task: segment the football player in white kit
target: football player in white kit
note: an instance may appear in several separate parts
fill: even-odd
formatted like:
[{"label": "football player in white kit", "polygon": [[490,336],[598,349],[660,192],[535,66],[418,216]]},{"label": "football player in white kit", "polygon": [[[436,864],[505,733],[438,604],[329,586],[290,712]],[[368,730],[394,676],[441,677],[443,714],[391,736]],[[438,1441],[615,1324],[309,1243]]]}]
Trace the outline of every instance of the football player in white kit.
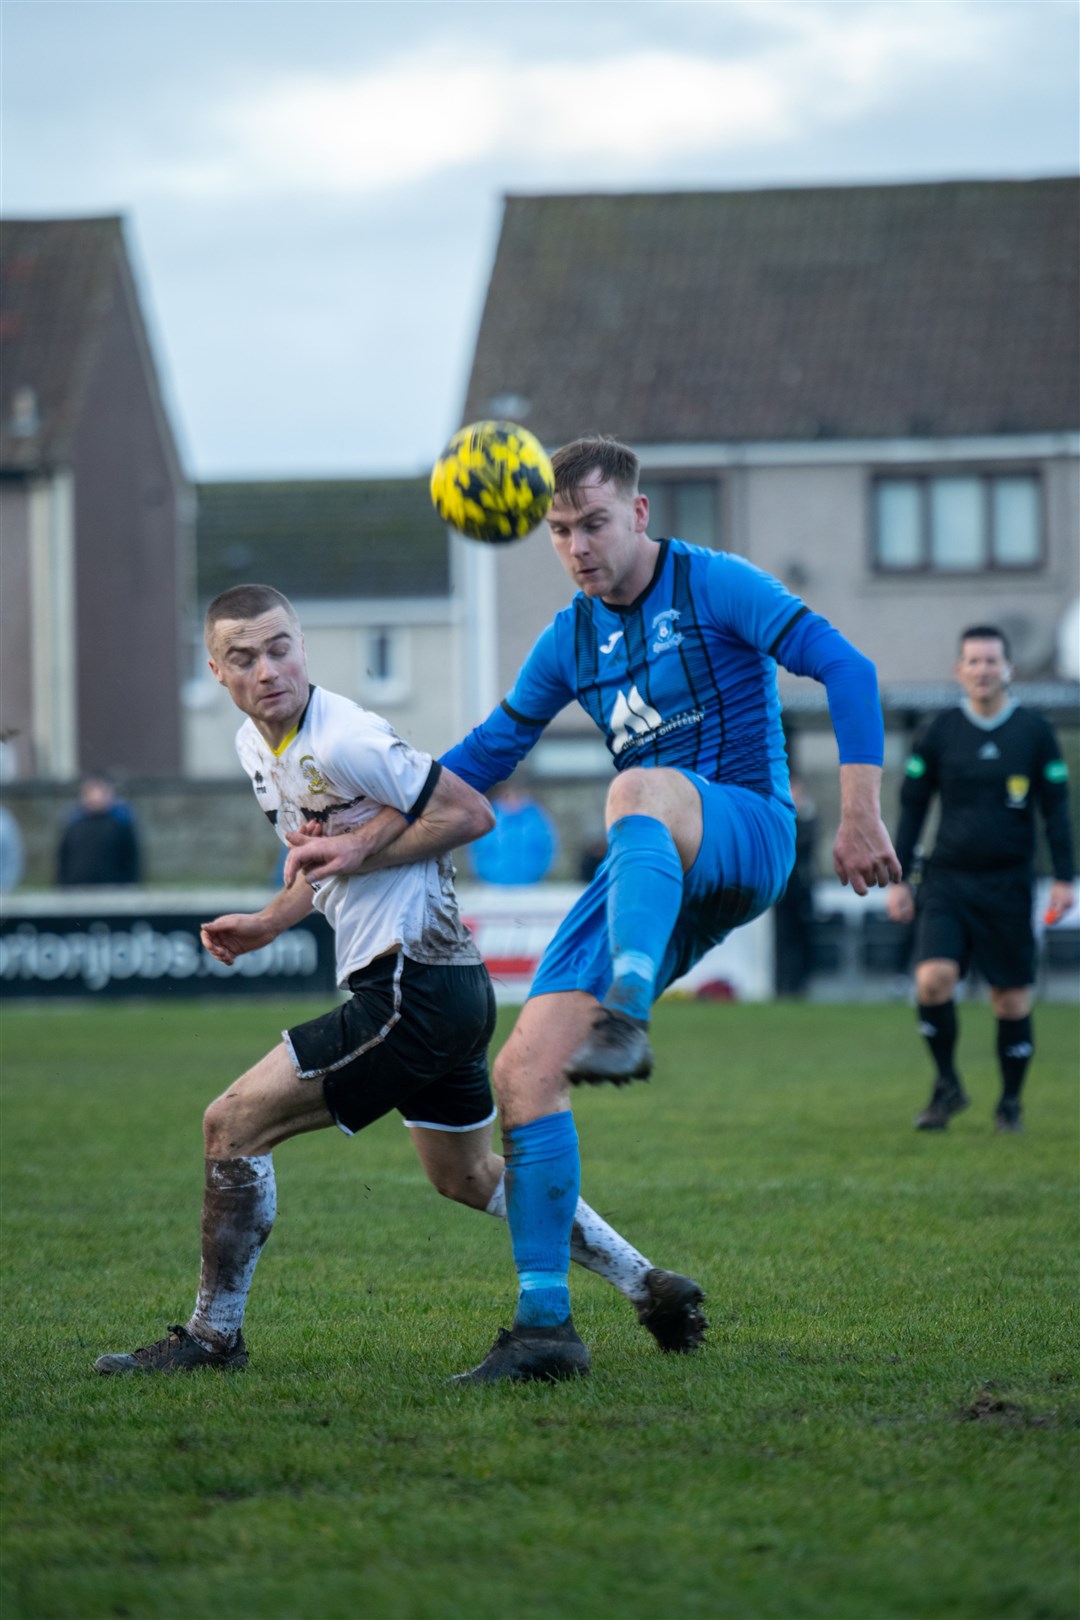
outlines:
[{"label": "football player in white kit", "polygon": [[[237,736],[238,753],[260,805],[284,842],[297,831],[349,832],[368,849],[363,873],[312,883],[301,873],[257,913],[224,915],[202,926],[203,946],[224,963],[265,945],[317,908],[335,930],[337,979],[351,998],[321,1016],[283,1032],[282,1041],[211,1104],[204,1115],[205,1170],[199,1287],[192,1317],[153,1345],[100,1357],[95,1368],[105,1374],[243,1367],[249,1360],[241,1329],[254,1269],[275,1217],[274,1148],[292,1136],[335,1125],[351,1135],[395,1108],[402,1114],[430,1182],[445,1196],[505,1219],[504,1164],[492,1147],[493,1104],[486,1055],[495,1022],[495,1002],[486,967],[458,912],[449,851],[488,832],[495,820],[485,798],[403,739],[382,718],[310,683],[300,623],[289,601],[267,585],[241,585],[217,596],[207,611],[205,633],[211,670],[247,718]],[[696,1349],[708,1324],[668,1321],[673,1274],[657,1270],[581,1201],[574,1224],[573,1257],[621,1289],[662,1349]]]}]

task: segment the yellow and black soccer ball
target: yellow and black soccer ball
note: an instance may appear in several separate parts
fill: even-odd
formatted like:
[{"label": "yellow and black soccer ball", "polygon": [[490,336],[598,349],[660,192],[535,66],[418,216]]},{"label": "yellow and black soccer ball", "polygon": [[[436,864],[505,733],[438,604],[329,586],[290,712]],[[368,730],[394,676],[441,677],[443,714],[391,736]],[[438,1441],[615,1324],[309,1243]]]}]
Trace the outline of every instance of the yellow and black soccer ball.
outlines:
[{"label": "yellow and black soccer ball", "polygon": [[543,520],[554,494],[554,474],[549,457],[537,438],[528,430],[508,421],[479,421],[456,432],[434,465],[430,483],[431,498],[440,517],[468,538],[491,544],[506,543],[526,536]]}]

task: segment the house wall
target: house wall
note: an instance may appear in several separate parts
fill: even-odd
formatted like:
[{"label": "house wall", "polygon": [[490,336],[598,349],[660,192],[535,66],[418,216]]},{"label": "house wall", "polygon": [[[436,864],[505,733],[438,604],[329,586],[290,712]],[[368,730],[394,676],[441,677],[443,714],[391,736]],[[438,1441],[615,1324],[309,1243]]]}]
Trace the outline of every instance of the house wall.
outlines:
[{"label": "house wall", "polygon": [[66,779],[76,770],[76,696],[72,478],[65,468],[1,482],[3,506],[0,510],[0,551],[3,557],[3,577],[0,581],[0,699],[3,733],[11,733],[15,776]]},{"label": "house wall", "polygon": [[174,774],[181,766],[180,686],[184,672],[182,518],[184,491],[152,381],[144,339],[127,281],[118,265],[97,359],[88,383],[74,452],[78,667],[79,766],[153,775]]},{"label": "house wall", "polygon": [[30,493],[28,484],[22,479],[0,479],[0,735],[9,740],[9,758],[14,760],[13,776],[23,779],[33,774],[33,706],[29,534]]},{"label": "house wall", "polygon": [[[871,478],[876,469],[890,466],[895,451],[875,462],[872,447],[863,447],[858,461],[824,454],[817,461],[801,446],[786,465],[780,448],[763,460],[704,446],[695,448],[693,461],[669,449],[670,465],[720,468],[724,544],[783,580],[876,661],[882,683],[945,680],[951,676],[957,633],[965,623],[1002,620],[1050,658],[1063,611],[1080,593],[1080,461],[1073,453],[1043,458],[1047,552],[1045,566],[1033,572],[906,576],[875,575],[870,558]],[[499,695],[504,694],[541,628],[571,599],[572,588],[542,528],[522,543],[496,549],[493,558]],[[582,731],[589,724],[576,708],[565,711],[551,731]],[[934,464],[925,445],[921,457],[912,450],[912,464]],[[1019,674],[1043,673],[1017,657]],[[784,675],[788,687],[800,684]]]},{"label": "house wall", "polygon": [[[957,634],[964,625],[980,621],[1003,622],[1014,631],[1018,669],[1025,674],[1042,673],[1054,647],[1062,610],[1080,592],[1080,559],[1077,548],[1080,463],[1063,459],[1044,464],[1044,483],[1048,548],[1045,567],[1030,573],[989,572],[962,576],[931,574],[912,576],[875,574],[869,557],[870,469],[861,466],[773,467],[744,470],[732,474],[734,502],[744,515],[733,536],[734,547],[778,578],[790,580],[794,563],[801,571],[796,592],[876,661],[881,682],[949,680],[954,662]],[[1032,660],[1025,659],[1024,646],[1032,648]]]}]

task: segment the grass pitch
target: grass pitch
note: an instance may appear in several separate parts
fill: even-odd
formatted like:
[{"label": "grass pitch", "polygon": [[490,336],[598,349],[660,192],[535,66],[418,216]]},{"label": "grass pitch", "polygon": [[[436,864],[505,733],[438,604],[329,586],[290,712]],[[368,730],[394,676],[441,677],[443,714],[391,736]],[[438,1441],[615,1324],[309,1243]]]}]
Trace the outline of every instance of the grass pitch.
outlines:
[{"label": "grass pitch", "polygon": [[513,1276],[505,1226],[439,1199],[424,1181],[396,1118],[349,1142],[332,1131],[278,1149],[279,1223],[260,1264],[245,1327],[253,1358],[246,1374],[102,1380],[90,1371],[96,1354],[146,1343],[189,1314],[197,1281],[202,1106],[311,1006],[163,1004],[4,1012],[4,1620],[254,1616],[262,1620],[717,1620],[925,1620],[948,1617],[1072,1620],[1077,1613],[1077,1012],[1041,1007],[1024,1137],[995,1137],[991,1017],[983,1008],[962,1009],[962,1070],[976,1103],[942,1135],[914,1133],[910,1120],[928,1092],[929,1071],[908,1008],[662,1004],[654,1025],[659,1066],[652,1085],[579,1097],[585,1196],[653,1258],[702,1279],[713,1325],[707,1350],[688,1358],[660,1356],[618,1294],[574,1269],[575,1320],[593,1350],[593,1377],[556,1388],[453,1390],[445,1379],[480,1358],[513,1306]]}]

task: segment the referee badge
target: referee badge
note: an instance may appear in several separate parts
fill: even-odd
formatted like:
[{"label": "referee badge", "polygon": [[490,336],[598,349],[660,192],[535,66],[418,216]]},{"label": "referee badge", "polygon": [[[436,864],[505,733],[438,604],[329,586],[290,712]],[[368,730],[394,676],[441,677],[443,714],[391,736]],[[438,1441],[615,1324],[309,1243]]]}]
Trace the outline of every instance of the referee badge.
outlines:
[{"label": "referee badge", "polygon": [[1008,797],[1008,806],[1018,808],[1023,807],[1026,801],[1030,786],[1029,778],[1021,775],[1011,775],[1006,780],[1006,789]]}]

